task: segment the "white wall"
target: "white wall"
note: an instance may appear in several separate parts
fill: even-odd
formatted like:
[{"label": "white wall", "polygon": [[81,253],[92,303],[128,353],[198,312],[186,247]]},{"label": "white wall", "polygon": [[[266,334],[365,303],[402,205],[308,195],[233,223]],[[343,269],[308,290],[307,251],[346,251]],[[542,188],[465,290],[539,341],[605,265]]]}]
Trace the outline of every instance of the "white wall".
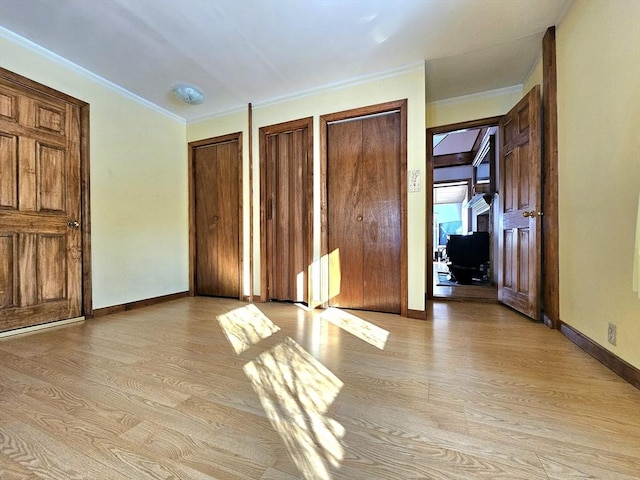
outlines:
[{"label": "white wall", "polygon": [[188,290],[188,235],[185,124],[176,118],[157,111],[127,96],[105,82],[23,39],[2,29],[0,33],[0,66],[89,103],[90,107],[90,156],[93,288],[93,308],[100,308]]},{"label": "white wall", "polygon": [[[254,294],[260,293],[259,208],[259,128],[291,120],[312,116],[314,120],[314,258],[318,261],[320,254],[320,173],[319,166],[320,150],[319,117],[324,114],[401,99],[408,98],[408,148],[407,169],[419,169],[424,183],[425,151],[425,82],[423,63],[380,78],[370,79],[357,84],[329,89],[304,96],[270,104],[254,105],[253,111],[254,207]],[[424,311],[425,271],[425,191],[408,193],[407,201],[409,269],[408,273],[409,297],[409,309]],[[248,139],[246,111],[189,124],[187,128],[187,139],[191,141],[217,136],[241,130]],[[245,211],[245,231],[248,236],[249,214],[248,207]],[[243,149],[245,172],[248,167],[248,149]],[[245,205],[248,205],[249,185],[245,183]],[[245,247],[248,247],[248,240],[245,236]]]},{"label": "white wall", "polygon": [[[560,319],[636,367],[640,368],[640,301],[632,289],[632,265],[636,216],[640,186],[640,5],[637,0],[577,1],[571,8],[557,30],[559,161],[560,313]],[[617,346],[610,345],[606,339],[608,322],[617,324]]]}]

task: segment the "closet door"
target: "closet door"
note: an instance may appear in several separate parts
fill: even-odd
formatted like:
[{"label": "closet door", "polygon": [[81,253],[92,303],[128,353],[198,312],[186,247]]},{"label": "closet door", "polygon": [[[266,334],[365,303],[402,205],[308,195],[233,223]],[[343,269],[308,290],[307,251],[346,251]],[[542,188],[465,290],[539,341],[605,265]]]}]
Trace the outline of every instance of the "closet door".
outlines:
[{"label": "closet door", "polygon": [[364,279],[363,212],[361,202],[362,164],[362,120],[353,120],[348,122],[329,124],[328,129],[327,175],[328,179],[328,242],[330,257],[337,260],[331,264],[329,275],[329,292],[339,292],[334,297],[329,299],[329,304],[333,306],[360,309],[364,309]]},{"label": "closet door", "polygon": [[217,142],[215,138],[208,143],[192,147],[193,177],[195,204],[195,294],[228,297],[241,298],[241,176],[240,143],[239,134],[230,139],[225,137]]},{"label": "closet door", "polygon": [[339,272],[335,266],[338,262],[331,262],[329,274],[329,292],[340,292],[328,301],[331,306],[399,313],[401,304],[401,251],[402,247],[401,200],[400,112],[395,111],[328,124],[327,166],[328,240],[329,253],[335,259],[339,258]]},{"label": "closet door", "polygon": [[262,215],[261,231],[265,233],[261,237],[262,301],[274,300],[300,302],[308,303],[309,278],[307,271],[312,262],[312,209],[313,193],[312,174],[313,170],[312,157],[312,118],[307,118],[260,128],[261,164],[261,204],[266,206]]}]

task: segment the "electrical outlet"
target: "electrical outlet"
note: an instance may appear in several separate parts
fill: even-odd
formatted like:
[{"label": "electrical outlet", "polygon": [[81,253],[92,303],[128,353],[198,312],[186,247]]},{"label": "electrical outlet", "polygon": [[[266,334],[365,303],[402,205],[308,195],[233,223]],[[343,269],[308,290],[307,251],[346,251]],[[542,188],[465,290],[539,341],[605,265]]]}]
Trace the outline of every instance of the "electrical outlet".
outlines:
[{"label": "electrical outlet", "polygon": [[420,192],[420,170],[408,170],[408,177],[409,178],[408,185],[408,192]]},{"label": "electrical outlet", "polygon": [[616,341],[617,331],[616,325],[610,322],[608,323],[607,338],[608,342],[613,345],[616,345]]}]

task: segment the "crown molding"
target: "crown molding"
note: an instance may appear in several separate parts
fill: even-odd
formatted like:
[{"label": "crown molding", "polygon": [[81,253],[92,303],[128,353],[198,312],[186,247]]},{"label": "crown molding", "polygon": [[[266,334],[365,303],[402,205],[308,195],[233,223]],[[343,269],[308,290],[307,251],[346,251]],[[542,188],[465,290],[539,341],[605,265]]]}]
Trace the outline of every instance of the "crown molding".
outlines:
[{"label": "crown molding", "polygon": [[65,68],[118,94],[159,113],[183,124],[187,123],[185,119],[129,91],[122,87],[51,51],[9,30],[4,27],[0,26],[0,37],[9,41],[44,58]]},{"label": "crown molding", "polygon": [[[295,93],[273,98],[259,102],[251,103],[254,110],[303,98],[323,93],[326,93],[385,79],[425,69],[425,61],[418,61],[394,68],[341,81],[328,84],[322,86],[296,92]],[[225,111],[198,117],[188,121],[189,125],[237,113],[246,110],[246,105]]]},{"label": "crown molding", "polygon": [[507,87],[470,94],[431,102],[428,102],[427,105],[442,106],[469,102],[470,101],[517,93],[522,93],[523,84],[520,84]]}]

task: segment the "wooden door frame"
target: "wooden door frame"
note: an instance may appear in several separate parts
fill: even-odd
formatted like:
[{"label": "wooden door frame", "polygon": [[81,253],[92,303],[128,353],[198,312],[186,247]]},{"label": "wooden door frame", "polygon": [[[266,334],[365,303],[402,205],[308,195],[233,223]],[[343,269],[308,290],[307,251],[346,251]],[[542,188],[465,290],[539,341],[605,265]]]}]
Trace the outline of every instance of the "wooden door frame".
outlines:
[{"label": "wooden door frame", "polygon": [[543,122],[542,131],[543,151],[542,206],[544,214],[542,220],[542,243],[543,321],[548,327],[556,329],[560,328],[559,296],[559,250],[558,205],[558,139],[556,53],[555,26],[547,29],[542,42],[543,82],[542,95]]},{"label": "wooden door frame", "polygon": [[238,253],[239,277],[239,300],[243,300],[244,283],[243,278],[243,255],[244,251],[243,246],[243,178],[242,174],[243,170],[242,153],[242,132],[238,132],[229,134],[196,141],[188,142],[188,180],[189,202],[189,296],[195,296],[196,278],[196,239],[197,227],[195,221],[195,170],[194,166],[195,158],[195,149],[199,147],[224,143],[235,141],[238,143],[238,160],[239,164],[238,173],[238,183],[239,189],[238,197],[239,244]]},{"label": "wooden door frame", "polygon": [[[427,288],[426,294],[427,300],[433,299],[433,238],[433,205],[434,171],[433,140],[434,135],[464,129],[488,127],[493,126],[497,126],[502,116],[495,116],[486,118],[427,128],[426,133],[427,162],[426,173],[426,184],[425,186],[427,195],[426,222],[427,255],[426,272],[426,282]],[[498,141],[495,147],[499,149]]]},{"label": "wooden door frame", "polygon": [[1,67],[0,68],[0,77],[16,85],[71,104],[79,108],[80,118],[79,132],[80,136],[80,200],[82,251],[81,250],[82,287],[81,315],[87,318],[93,317],[92,288],[91,234],[90,183],[90,107],[88,103],[44,85]]},{"label": "wooden door frame", "polygon": [[[328,160],[327,144],[328,138],[328,123],[396,111],[400,111],[400,213],[401,217],[400,276],[400,315],[408,318],[408,259],[407,234],[407,99],[394,101],[352,109],[320,116],[320,183],[321,235],[321,258],[328,258],[328,178],[327,174]],[[324,307],[328,306],[328,299],[322,302]]]},{"label": "wooden door frame", "polygon": [[261,279],[260,302],[266,302],[270,300],[268,293],[269,289],[268,272],[272,258],[267,254],[268,250],[266,208],[268,199],[267,184],[267,168],[266,163],[267,157],[266,136],[307,128],[308,134],[306,149],[307,153],[307,171],[306,186],[307,194],[303,202],[303,230],[305,230],[305,261],[307,268],[304,274],[306,279],[308,304],[312,304],[311,277],[309,270],[313,263],[313,116],[262,127],[259,130],[260,178],[260,275]]}]

